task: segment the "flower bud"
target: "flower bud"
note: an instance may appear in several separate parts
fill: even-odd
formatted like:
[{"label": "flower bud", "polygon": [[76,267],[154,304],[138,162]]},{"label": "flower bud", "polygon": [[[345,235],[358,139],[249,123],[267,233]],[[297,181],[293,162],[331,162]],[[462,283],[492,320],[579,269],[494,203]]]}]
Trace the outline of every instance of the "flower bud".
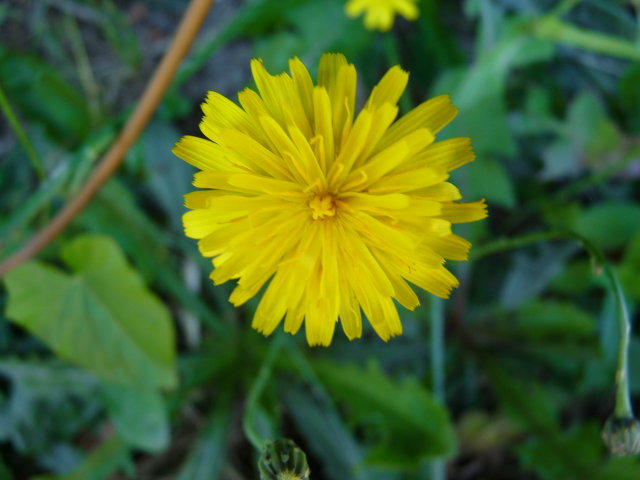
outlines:
[{"label": "flower bud", "polygon": [[290,439],[278,439],[266,445],[259,460],[258,465],[261,480],[308,480],[310,475],[310,470],[308,466],[305,453]]},{"label": "flower bud", "polygon": [[602,431],[602,438],[609,451],[614,455],[619,456],[630,456],[640,454],[640,422],[632,417],[612,417],[607,420]]}]

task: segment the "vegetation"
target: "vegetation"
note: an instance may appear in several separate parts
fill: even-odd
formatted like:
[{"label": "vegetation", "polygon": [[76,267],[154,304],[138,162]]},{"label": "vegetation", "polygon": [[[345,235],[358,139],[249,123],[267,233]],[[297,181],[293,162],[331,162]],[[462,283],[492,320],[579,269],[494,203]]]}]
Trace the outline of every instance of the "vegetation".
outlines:
[{"label": "vegetation", "polygon": [[[36,257],[4,274],[0,290],[0,479],[75,480],[131,479],[238,480],[270,475],[287,454],[302,477],[305,453],[312,479],[354,479],[633,480],[640,478],[639,429],[632,412],[640,394],[640,340],[632,334],[627,355],[626,324],[637,317],[640,294],[640,8],[638,0],[513,0],[418,1],[419,17],[412,22],[398,16],[389,32],[368,31],[361,18],[347,17],[343,0],[219,0],[150,122],[117,171],[66,228]],[[487,199],[489,218],[457,227],[456,232],[473,242],[470,261],[447,263],[462,283],[448,301],[423,294],[415,312],[399,308],[405,333],[385,343],[367,326],[362,339],[350,342],[340,333],[329,347],[308,348],[303,333],[293,337],[280,331],[266,338],[249,327],[257,299],[238,309],[226,301],[234,285],[211,285],[211,264],[182,233],[183,195],[190,191],[194,169],[170,153],[182,134],[198,135],[199,106],[209,89],[233,98],[249,81],[249,59],[260,56],[271,73],[285,71],[288,59],[297,56],[312,70],[326,51],[342,52],[358,69],[359,92],[368,92],[390,66],[398,64],[411,73],[408,90],[400,101],[402,113],[433,96],[448,92],[461,113],[437,138],[470,136],[478,159],[452,173],[466,200]],[[168,43],[187,3],[162,0],[49,0],[40,3],[11,0],[0,5],[0,206],[0,260],[8,260],[82,190],[102,155],[115,141]]]}]

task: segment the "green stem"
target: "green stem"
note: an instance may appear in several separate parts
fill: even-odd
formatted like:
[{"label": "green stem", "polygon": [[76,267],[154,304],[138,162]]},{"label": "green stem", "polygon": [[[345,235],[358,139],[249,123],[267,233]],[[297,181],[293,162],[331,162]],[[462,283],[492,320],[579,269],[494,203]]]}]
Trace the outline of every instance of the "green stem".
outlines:
[{"label": "green stem", "polygon": [[[435,297],[431,297],[430,302],[430,314],[431,320],[430,324],[431,334],[431,360],[432,382],[432,391],[436,400],[445,403],[445,354],[444,349],[445,345],[444,320],[444,305],[442,299]],[[446,476],[445,461],[438,459],[431,462],[431,480],[445,480]]]},{"label": "green stem", "polygon": [[555,231],[547,231],[524,235],[520,237],[499,239],[485,245],[474,247],[471,254],[470,259],[476,261],[486,256],[514,249],[538,242],[553,240],[557,239],[566,238],[566,233]]},{"label": "green stem", "polygon": [[258,431],[255,424],[255,416],[259,400],[263,392],[267,382],[271,376],[274,361],[284,343],[284,336],[277,334],[271,343],[268,350],[263,363],[249,393],[243,419],[243,430],[246,436],[254,447],[261,453],[267,441]]},{"label": "green stem", "polygon": [[25,131],[14,112],[1,86],[0,87],[0,106],[10,125],[15,133],[17,138],[27,155],[40,180],[45,179],[45,173],[42,164]]},{"label": "green stem", "polygon": [[617,312],[619,328],[619,333],[618,360],[616,374],[616,398],[614,414],[619,418],[633,418],[634,416],[630,399],[630,393],[628,367],[628,354],[630,339],[631,329],[628,312],[622,287],[614,270],[609,264],[605,264],[605,273],[609,279],[614,291],[617,307]]},{"label": "green stem", "polygon": [[606,260],[600,250],[588,240],[575,232],[558,230],[535,233],[510,239],[502,239],[475,249],[471,259],[475,260],[493,254],[543,241],[562,239],[572,239],[578,241],[581,245],[590,255],[593,270],[596,275],[605,274],[609,284],[610,291],[614,296],[617,309],[616,315],[619,328],[619,339],[616,375],[616,398],[614,416],[621,418],[633,418],[629,389],[628,360],[628,353],[631,329],[629,316],[622,287],[615,271]]},{"label": "green stem", "polygon": [[602,54],[634,61],[640,61],[640,50],[633,43],[622,38],[575,26],[552,15],[546,15],[536,20],[532,25],[532,33],[539,38],[545,39]]}]

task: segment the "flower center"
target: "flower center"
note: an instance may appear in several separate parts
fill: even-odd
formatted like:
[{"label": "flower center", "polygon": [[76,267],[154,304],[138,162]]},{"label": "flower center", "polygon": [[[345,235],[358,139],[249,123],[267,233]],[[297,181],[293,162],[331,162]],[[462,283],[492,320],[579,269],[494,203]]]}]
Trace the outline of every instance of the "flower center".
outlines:
[{"label": "flower center", "polygon": [[329,194],[316,194],[309,202],[309,206],[312,212],[312,216],[314,220],[322,220],[328,217],[332,217],[336,215],[336,210],[335,201],[333,196]]}]

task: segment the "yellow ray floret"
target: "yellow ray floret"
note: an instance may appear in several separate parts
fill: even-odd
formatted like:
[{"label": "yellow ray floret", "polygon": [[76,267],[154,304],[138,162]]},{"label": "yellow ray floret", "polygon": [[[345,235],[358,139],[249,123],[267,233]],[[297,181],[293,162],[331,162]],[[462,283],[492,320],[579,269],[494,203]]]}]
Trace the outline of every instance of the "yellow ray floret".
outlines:
[{"label": "yellow ray floret", "polygon": [[415,20],[418,16],[418,10],[416,4],[417,0],[349,0],[345,6],[345,10],[348,16],[352,17],[356,17],[364,12],[364,22],[367,29],[374,30],[387,31],[392,27],[395,15],[398,14],[404,17],[408,20]]},{"label": "yellow ray floret", "polygon": [[294,334],[304,325],[309,345],[330,345],[338,321],[349,340],[362,336],[362,313],[383,341],[403,332],[395,301],[411,310],[420,304],[410,283],[445,299],[459,282],[444,266],[446,260],[465,260],[471,244],[451,231],[452,224],[479,220],[487,215],[484,201],[462,203],[460,191],[448,181],[450,171],[474,159],[469,138],[455,138],[437,142],[435,136],[458,113],[446,94],[427,101],[397,120],[397,103],[408,81],[408,74],[398,67],[391,68],[372,92],[361,111],[355,114],[356,70],[341,54],[324,54],[320,61],[317,86],[299,59],[290,60],[290,74],[270,75],[258,59],[250,64],[258,91],[246,89],[238,94],[239,105],[211,91],[202,107],[204,115],[200,128],[207,139],[183,136],[172,152],[200,170],[193,180],[198,190],[184,196],[189,212],[184,215],[185,235],[197,239],[200,252],[213,260],[212,280],[216,285],[233,279],[238,283],[229,300],[237,307],[264,290],[253,320],[253,327],[268,336],[284,320],[284,330]]}]

